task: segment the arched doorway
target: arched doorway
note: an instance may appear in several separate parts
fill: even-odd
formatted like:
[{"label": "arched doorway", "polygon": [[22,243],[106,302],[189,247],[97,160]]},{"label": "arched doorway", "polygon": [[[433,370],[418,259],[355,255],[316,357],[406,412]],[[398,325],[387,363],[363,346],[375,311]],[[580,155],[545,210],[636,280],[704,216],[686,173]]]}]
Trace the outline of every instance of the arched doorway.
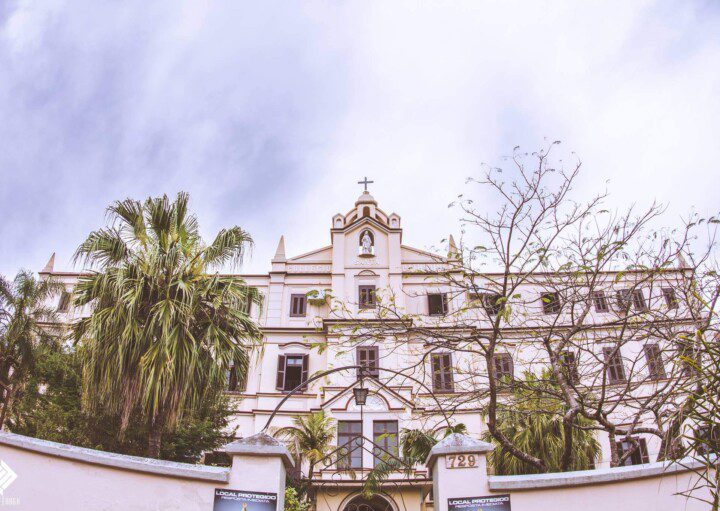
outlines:
[{"label": "arched doorway", "polygon": [[381,495],[377,494],[368,499],[360,495],[358,495],[351,499],[340,511],[394,511],[393,505],[385,498]]}]

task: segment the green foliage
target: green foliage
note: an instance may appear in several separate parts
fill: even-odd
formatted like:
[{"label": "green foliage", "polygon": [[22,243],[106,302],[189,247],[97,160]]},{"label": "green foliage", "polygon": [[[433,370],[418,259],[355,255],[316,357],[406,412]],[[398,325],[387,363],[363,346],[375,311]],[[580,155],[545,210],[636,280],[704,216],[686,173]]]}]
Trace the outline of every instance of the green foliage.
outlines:
[{"label": "green foliage", "polygon": [[306,511],[310,508],[310,503],[302,501],[299,497],[297,489],[291,486],[286,486],[285,493],[285,498],[284,511]]},{"label": "green foliage", "polygon": [[[135,417],[121,436],[120,429],[121,418],[117,415],[113,416],[92,414],[82,409],[82,363],[75,352],[56,349],[45,349],[39,356],[36,369],[18,403],[18,407],[9,422],[9,429],[16,433],[43,439],[124,454],[143,455],[146,448],[147,424]],[[174,430],[166,435],[160,451],[160,458],[169,460],[193,463],[199,461],[203,452],[211,451],[227,443],[233,437],[234,431],[227,432],[229,412],[227,398],[220,396],[215,402],[207,402],[196,412],[183,415]]]},{"label": "green foliage", "polygon": [[[512,395],[508,401],[499,404],[497,418],[499,431],[507,437],[512,444],[523,451],[543,460],[550,472],[562,472],[562,460],[565,439],[563,425],[564,403],[556,397],[559,393],[559,388],[546,371],[540,378],[529,372],[525,372],[523,381],[513,385]],[[581,417],[576,417],[573,427],[572,443],[573,447],[569,470],[584,470],[593,468],[595,460],[600,455],[600,446],[591,429],[593,422]],[[495,450],[489,455],[489,461],[498,475],[514,475],[538,473],[538,468],[522,461],[500,446],[488,431],[484,433],[483,439],[496,445]]]},{"label": "green foliage", "polygon": [[283,432],[283,439],[288,442],[289,447],[298,467],[304,459],[309,462],[311,471],[316,463],[330,452],[335,435],[335,428],[331,419],[325,416],[322,411],[305,416],[298,416],[293,419],[294,427]]},{"label": "green foliage", "polygon": [[50,279],[38,281],[29,271],[20,271],[11,283],[0,277],[0,429],[13,411],[19,395],[23,390],[35,368],[40,350],[57,342],[57,336],[44,327],[44,323],[54,321],[56,317],[55,310],[45,304],[64,289],[62,285]]},{"label": "green foliage", "polygon": [[73,324],[73,334],[83,366],[83,405],[90,413],[121,418],[118,441],[125,442],[123,436],[130,425],[139,421],[148,427],[148,456],[159,456],[162,434],[173,431],[183,416],[195,417],[202,412],[203,403],[214,402],[224,387],[226,374],[232,365],[239,371],[245,371],[250,346],[261,341],[261,332],[245,311],[249,300],[260,304],[258,292],[238,278],[220,275],[217,270],[226,264],[239,264],[252,241],[248,233],[237,227],[221,230],[210,245],[202,243],[196,218],[188,212],[188,195],[181,192],[173,203],[165,196],[140,201],[128,200],[115,202],[108,208],[109,226],[91,233],[78,249],[75,258],[100,269],[81,277],[76,288],[76,306],[93,304],[93,314]]}]

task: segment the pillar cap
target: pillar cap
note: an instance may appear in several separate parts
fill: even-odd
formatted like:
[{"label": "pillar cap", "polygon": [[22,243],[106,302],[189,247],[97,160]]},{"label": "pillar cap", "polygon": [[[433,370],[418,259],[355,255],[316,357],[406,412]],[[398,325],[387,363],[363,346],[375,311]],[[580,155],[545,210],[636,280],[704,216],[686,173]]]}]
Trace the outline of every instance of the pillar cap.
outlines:
[{"label": "pillar cap", "polygon": [[494,446],[490,443],[477,440],[463,434],[458,433],[454,433],[449,435],[435,445],[431,450],[425,463],[430,470],[439,456],[450,454],[468,454],[473,453],[477,454],[490,452],[494,450]]},{"label": "pillar cap", "polygon": [[276,456],[281,458],[286,468],[290,469],[294,467],[294,462],[288,450],[285,445],[276,439],[262,432],[252,436],[236,440],[226,445],[224,451],[230,455],[243,455],[272,457]]}]

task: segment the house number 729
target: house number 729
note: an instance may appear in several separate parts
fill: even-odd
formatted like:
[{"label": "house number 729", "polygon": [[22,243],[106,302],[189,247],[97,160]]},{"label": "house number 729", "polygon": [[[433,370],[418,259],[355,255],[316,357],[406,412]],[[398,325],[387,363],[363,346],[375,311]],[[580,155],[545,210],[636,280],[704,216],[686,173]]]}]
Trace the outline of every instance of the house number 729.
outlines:
[{"label": "house number 729", "polygon": [[459,455],[446,455],[446,468],[450,469],[465,468],[475,468],[477,463],[476,458],[474,454],[465,455],[461,454]]}]

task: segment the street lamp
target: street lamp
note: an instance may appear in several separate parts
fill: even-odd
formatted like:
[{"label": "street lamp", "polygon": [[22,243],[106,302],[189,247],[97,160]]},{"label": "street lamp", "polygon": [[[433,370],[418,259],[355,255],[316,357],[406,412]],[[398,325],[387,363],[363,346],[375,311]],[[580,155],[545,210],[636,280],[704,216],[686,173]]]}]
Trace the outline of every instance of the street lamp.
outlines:
[{"label": "street lamp", "polygon": [[365,388],[361,386],[362,387],[353,388],[353,392],[356,405],[361,406],[365,405],[368,395],[369,389]]}]

